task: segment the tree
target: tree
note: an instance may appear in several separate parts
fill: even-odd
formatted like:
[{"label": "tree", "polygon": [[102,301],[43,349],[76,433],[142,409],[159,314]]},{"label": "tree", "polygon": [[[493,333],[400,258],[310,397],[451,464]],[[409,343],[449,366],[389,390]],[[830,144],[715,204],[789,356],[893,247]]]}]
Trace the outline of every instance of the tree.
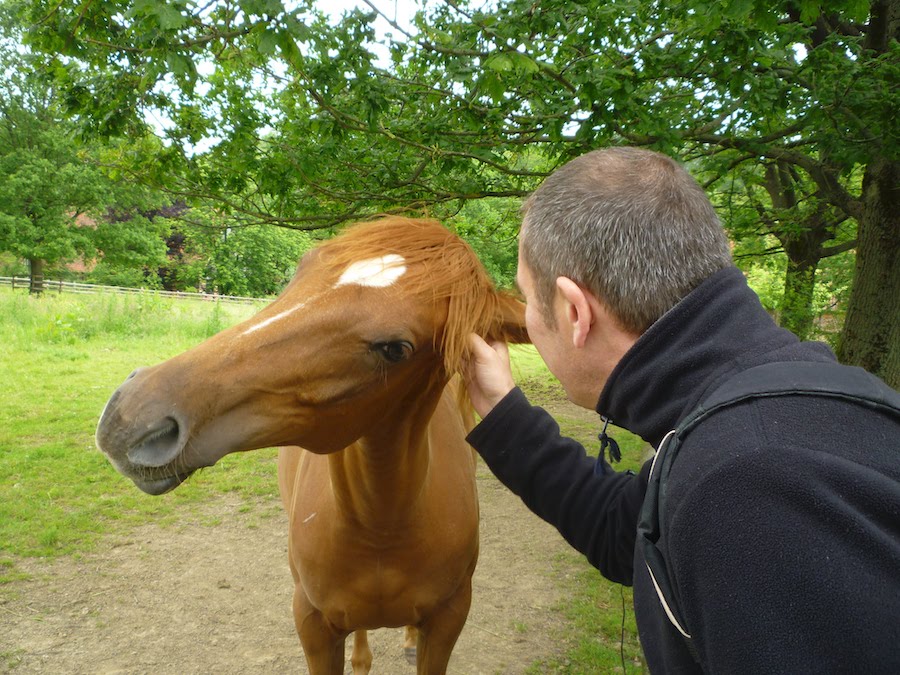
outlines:
[{"label": "tree", "polygon": [[[620,142],[650,146],[677,154],[721,176],[708,187],[727,191],[734,172],[762,165],[769,199],[760,217],[785,224],[786,209],[792,209],[790,227],[779,229],[792,263],[788,299],[802,306],[808,294],[815,262],[847,242],[831,242],[840,223],[853,219],[859,231],[856,279],[839,352],[845,361],[861,364],[900,387],[897,351],[900,347],[900,272],[894,262],[900,253],[900,205],[897,188],[898,146],[898,82],[900,11],[896,2],[692,2],[674,6],[657,3],[535,3],[513,0],[491,11],[470,11],[453,3],[441,5],[410,39],[410,63],[432,63],[413,79],[450,93],[459,110],[477,117],[485,132],[468,127],[468,147],[509,151],[517,145],[540,144],[561,160],[596,146]],[[801,186],[809,198],[802,211],[796,197]],[[807,319],[801,316],[798,326],[803,332]],[[861,172],[861,184],[852,177]]]},{"label": "tree", "polygon": [[170,241],[174,220],[187,210],[184,204],[161,205],[150,197],[144,189],[126,184],[125,189],[118,190],[120,202],[109,206],[96,226],[94,240],[98,255],[95,267],[87,274],[90,282],[122,286],[158,288],[165,285],[158,272],[167,262],[167,246]]},{"label": "tree", "polygon": [[509,198],[485,199],[467,202],[456,216],[450,220],[457,233],[472,246],[496,285],[501,288],[513,288],[516,283],[520,200]]},{"label": "tree", "polygon": [[882,376],[892,387],[900,389],[900,273],[897,254],[900,249],[900,162],[882,160],[875,163],[866,173],[863,202],[865,218],[860,221],[860,231],[854,282],[837,353],[842,361],[858,365]]},{"label": "tree", "polygon": [[[791,330],[802,339],[806,339],[812,330],[813,318],[812,306],[816,272],[821,259],[835,255],[855,246],[855,240],[826,248],[823,243],[835,239],[837,228],[848,219],[846,215],[833,213],[833,207],[811,195],[802,211],[798,189],[802,182],[797,172],[779,162],[766,166],[765,188],[775,208],[760,211],[760,220],[770,225],[772,233],[778,238],[788,258],[785,282],[781,325]],[[779,217],[779,222],[772,222],[771,216]]]},{"label": "tree", "polygon": [[[676,5],[628,0],[578,2],[507,0],[481,7],[439,1],[418,13],[411,30],[394,24],[395,37],[388,40],[389,67],[376,56],[372,13],[354,12],[332,27],[307,4],[288,10],[279,0],[238,0],[195,6],[180,1],[131,3],[126,10],[113,0],[46,4],[37,0],[15,2],[31,43],[50,53],[49,66],[67,87],[73,112],[91,111],[89,126],[112,130],[138,122],[146,105],[163,107],[174,124],[167,133],[176,151],[210,134],[222,137],[204,164],[172,151],[187,173],[173,189],[187,195],[215,198],[245,217],[298,227],[324,226],[386,208],[455,209],[468,198],[524,195],[554,165],[592,148],[617,143],[647,145],[702,165],[719,176],[709,189],[726,191],[732,173],[752,164],[768,167],[773,181],[763,217],[784,222],[782,203],[800,185],[818,206],[794,222],[799,231],[817,227],[819,234],[790,241],[789,248],[842,246],[826,238],[836,222],[853,220],[858,226],[857,270],[839,353],[845,361],[860,363],[900,387],[897,351],[900,311],[898,164],[900,9],[892,0],[781,0],[694,0]],[[529,147],[549,160],[538,171],[521,160]],[[212,70],[199,97],[199,63]],[[816,255],[797,251],[807,263]]]},{"label": "tree", "polygon": [[259,297],[272,296],[280,292],[293,276],[300,256],[313,246],[314,241],[308,233],[259,225],[233,227],[230,220],[213,211],[195,209],[185,215],[177,227],[177,235],[181,237],[180,261],[166,270],[178,288],[202,288],[207,291],[227,295]]},{"label": "tree", "polygon": [[98,170],[84,161],[84,155],[64,126],[54,116],[51,92],[26,85],[21,79],[14,76],[0,84],[0,250],[9,251],[29,261],[32,293],[41,293],[43,289],[43,271],[46,263],[73,258],[90,250],[90,231],[80,219],[101,204],[105,191],[104,181]]},{"label": "tree", "polygon": [[[814,184],[788,165],[772,162],[767,164],[747,165],[734,170],[730,176],[732,191],[718,204],[730,236],[736,244],[735,257],[741,263],[781,253],[786,257],[776,315],[781,326],[791,330],[802,339],[808,339],[813,332],[816,313],[825,309],[814,301],[817,273],[821,261],[833,256],[846,255],[856,247],[856,223],[819,198]],[[726,196],[720,192],[719,200]]]},{"label": "tree", "polygon": [[109,263],[152,260],[161,251],[156,230],[136,223],[125,225],[105,216],[106,205],[123,200],[132,205],[147,198],[147,190],[112,182],[100,167],[103,151],[80,142],[71,125],[60,114],[56,92],[50,83],[41,80],[32,70],[27,54],[6,51],[0,61],[6,76],[0,84],[0,249],[29,261],[31,293],[41,294],[46,266],[81,258],[89,260],[97,256]]}]

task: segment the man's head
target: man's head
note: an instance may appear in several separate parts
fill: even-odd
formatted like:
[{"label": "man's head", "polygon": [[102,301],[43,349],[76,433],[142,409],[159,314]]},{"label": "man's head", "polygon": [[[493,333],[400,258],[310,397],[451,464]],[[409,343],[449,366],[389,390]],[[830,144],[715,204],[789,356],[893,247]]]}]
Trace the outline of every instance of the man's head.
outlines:
[{"label": "man's head", "polygon": [[647,150],[623,147],[592,151],[567,163],[550,175],[529,198],[523,208],[523,228],[520,240],[520,259],[529,269],[539,308],[550,328],[556,325],[553,307],[559,277],[566,277],[599,298],[624,330],[639,335],[708,276],[731,264],[729,244],[712,205],[701,187],[680,165],[666,156]]}]

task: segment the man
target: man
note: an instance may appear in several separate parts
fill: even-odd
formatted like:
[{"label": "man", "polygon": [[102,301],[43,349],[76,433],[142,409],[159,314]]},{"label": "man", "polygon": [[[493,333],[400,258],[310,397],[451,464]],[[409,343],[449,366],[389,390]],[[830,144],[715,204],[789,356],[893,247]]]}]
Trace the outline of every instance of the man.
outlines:
[{"label": "man", "polygon": [[[640,638],[650,670],[661,673],[900,673],[900,432],[892,417],[839,399],[797,396],[757,399],[730,406],[695,428],[682,445],[669,477],[666,511],[659,516],[667,532],[667,563],[691,638],[689,644],[670,621],[650,579],[640,548],[635,546],[637,522],[650,474],[650,461],[636,475],[615,472],[603,459],[595,463],[574,440],[564,438],[548,413],[531,406],[513,382],[506,347],[473,336],[466,378],[472,400],[483,420],[468,438],[497,476],[611,580],[634,587],[634,603]],[[526,301],[526,325],[535,346],[572,401],[641,436],[654,446],[706,397],[735,374],[760,364],[791,361],[834,363],[833,353],[822,343],[803,343],[775,325],[731,261],[729,245],[712,206],[698,184],[674,161],[657,153],[631,148],[611,148],[578,157],[549,176],[524,205],[517,280]]]}]

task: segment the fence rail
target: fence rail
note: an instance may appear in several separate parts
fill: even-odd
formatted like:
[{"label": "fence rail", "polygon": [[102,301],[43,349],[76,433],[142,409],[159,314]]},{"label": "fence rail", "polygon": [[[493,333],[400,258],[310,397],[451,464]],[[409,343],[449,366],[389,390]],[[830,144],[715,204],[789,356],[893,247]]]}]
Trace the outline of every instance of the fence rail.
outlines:
[{"label": "fence rail", "polygon": [[[101,285],[43,279],[43,292],[51,292],[81,294],[98,294],[103,293],[125,295],[152,295],[184,299],[195,299],[209,301],[217,301],[246,304],[262,302],[270,302],[272,298],[258,298],[201,293],[159,290]],[[31,286],[29,277],[5,276],[0,276],[0,287],[8,287],[14,289],[27,289]]]}]

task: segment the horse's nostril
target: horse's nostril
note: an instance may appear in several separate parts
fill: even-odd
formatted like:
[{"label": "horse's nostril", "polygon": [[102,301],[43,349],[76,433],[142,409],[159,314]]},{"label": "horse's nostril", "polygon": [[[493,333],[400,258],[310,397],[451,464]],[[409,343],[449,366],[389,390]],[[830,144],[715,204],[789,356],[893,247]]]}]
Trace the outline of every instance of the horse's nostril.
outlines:
[{"label": "horse's nostril", "polygon": [[132,464],[144,467],[159,467],[168,464],[177,457],[181,449],[181,445],[179,441],[180,429],[178,422],[173,417],[166,417],[153,428],[137,443],[128,450],[127,455]]}]

